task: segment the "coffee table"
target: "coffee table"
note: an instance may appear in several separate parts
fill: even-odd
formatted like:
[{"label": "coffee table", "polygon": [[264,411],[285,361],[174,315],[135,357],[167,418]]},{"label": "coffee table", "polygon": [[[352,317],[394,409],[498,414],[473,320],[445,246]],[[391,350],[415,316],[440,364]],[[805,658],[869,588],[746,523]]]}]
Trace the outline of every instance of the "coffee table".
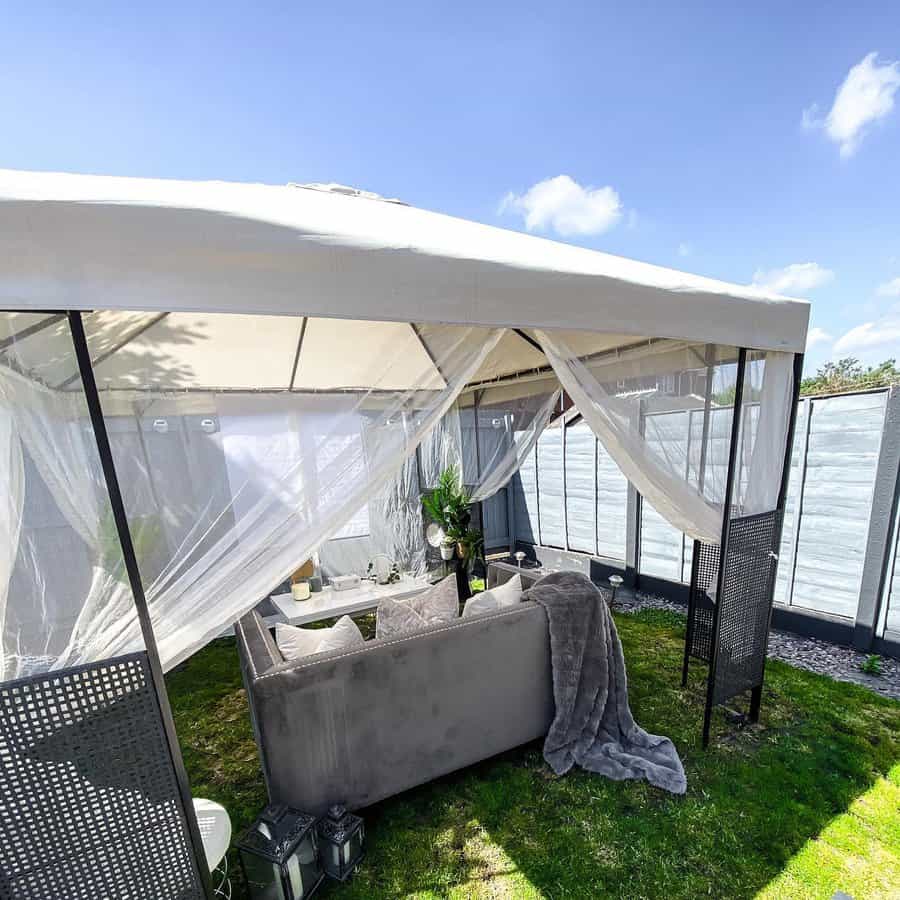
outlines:
[{"label": "coffee table", "polygon": [[326,587],[320,592],[313,593],[308,600],[295,601],[290,593],[270,596],[270,600],[280,615],[291,625],[303,625],[329,618],[351,615],[375,609],[382,599],[389,598],[396,600],[418,595],[432,586],[426,578],[404,580],[388,585],[376,585],[364,581],[359,588],[335,592],[331,587]]}]

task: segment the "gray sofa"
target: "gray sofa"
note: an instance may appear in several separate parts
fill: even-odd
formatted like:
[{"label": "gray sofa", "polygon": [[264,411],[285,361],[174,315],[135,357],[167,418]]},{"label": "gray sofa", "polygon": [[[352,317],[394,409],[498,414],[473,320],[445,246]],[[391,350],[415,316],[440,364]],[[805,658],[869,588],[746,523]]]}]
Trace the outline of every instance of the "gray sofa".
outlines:
[{"label": "gray sofa", "polygon": [[369,641],[362,647],[284,661],[262,619],[253,611],[238,622],[237,636],[243,674],[269,798],[318,815],[338,800],[353,809],[365,806],[545,735],[554,713],[547,619],[543,608],[531,601],[501,611],[464,619],[393,639]]}]

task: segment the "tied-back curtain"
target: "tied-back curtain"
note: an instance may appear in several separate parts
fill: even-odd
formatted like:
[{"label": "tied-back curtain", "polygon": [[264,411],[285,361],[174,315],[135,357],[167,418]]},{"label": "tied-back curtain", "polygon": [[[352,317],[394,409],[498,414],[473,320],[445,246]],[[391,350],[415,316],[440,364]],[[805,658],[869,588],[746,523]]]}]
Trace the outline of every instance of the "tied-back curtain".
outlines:
[{"label": "tied-back curtain", "polygon": [[[561,334],[536,331],[536,335],[560,382],[583,417],[625,476],[664,519],[689,536],[708,543],[720,542],[729,447],[737,373],[737,349],[670,341],[645,341],[626,351],[581,358]],[[736,480],[732,514],[749,514],[774,508],[779,487],[792,393],[792,355],[776,352],[750,355],[745,376],[744,400],[740,430],[741,469]]]},{"label": "tied-back curtain", "polygon": [[[100,380],[103,409],[162,662],[166,670],[178,664],[252,608],[327,540],[341,531],[408,466],[416,447],[449,409],[503,334],[495,329],[432,326],[420,330],[429,354],[373,353],[353,372],[358,388],[306,391],[156,391],[150,378],[143,382],[139,355],[132,357],[134,390],[104,390]],[[3,498],[12,514],[1,527],[20,530],[5,604],[0,606],[4,679],[115,656],[142,647],[139,624],[125,572],[80,382],[51,388],[12,370],[24,368],[12,353],[9,366],[0,366],[4,417],[0,412],[0,453],[4,453],[5,425],[25,458],[22,512],[15,516],[16,492],[7,487]],[[337,346],[331,352],[349,357],[354,348]],[[160,372],[160,359],[152,358],[153,372]]]}]

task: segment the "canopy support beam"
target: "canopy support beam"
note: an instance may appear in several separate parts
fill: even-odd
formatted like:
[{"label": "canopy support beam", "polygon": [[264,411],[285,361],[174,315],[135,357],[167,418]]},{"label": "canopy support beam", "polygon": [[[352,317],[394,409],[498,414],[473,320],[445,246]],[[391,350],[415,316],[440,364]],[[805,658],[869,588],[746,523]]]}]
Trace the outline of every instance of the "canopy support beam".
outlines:
[{"label": "canopy support beam", "polygon": [[[169,314],[165,312],[155,316],[149,321],[137,328],[123,339],[115,344],[90,362],[92,369],[108,359],[144,333],[164,319]],[[79,373],[75,373],[56,386],[56,390],[64,390],[80,378]]]},{"label": "canopy support beam", "polygon": [[[705,480],[705,471],[709,430],[713,374],[714,349],[711,345],[707,345],[706,354],[707,367],[706,372],[701,443],[700,452],[698,478],[698,489],[702,496],[704,492]],[[690,650],[692,643],[694,620],[693,609],[689,608],[682,674],[682,687],[687,686],[689,668]],[[691,585],[696,584],[699,568],[701,541],[693,540],[692,557]],[[688,466],[691,458],[688,453]]]},{"label": "canopy support beam", "polygon": [[164,676],[121,491],[92,366],[90,353],[80,311],[70,311],[67,315],[80,374],[126,570],[132,592],[171,758],[200,880],[206,897],[212,899],[211,881],[191,793],[165,685]]},{"label": "canopy support beam", "polygon": [[66,317],[64,313],[49,314],[47,317],[25,328],[20,331],[0,340],[0,353],[17,342],[25,339],[61,321]]},{"label": "canopy support beam", "polygon": [[716,602],[714,606],[711,634],[711,648],[703,731],[703,747],[708,747],[715,687],[715,674],[717,669],[719,620],[722,600],[724,596],[724,581],[731,521],[731,510],[741,421],[743,409],[742,405],[747,351],[743,347],[739,349],[728,461],[723,508],[723,516],[718,565]]},{"label": "canopy support beam", "polygon": [[309,319],[305,316],[302,321],[292,368],[290,381],[288,390],[293,392],[301,354],[307,326]]},{"label": "canopy support beam", "polygon": [[446,375],[443,371],[437,359],[425,340],[418,326],[414,323],[410,323],[410,328],[424,351],[440,377],[446,384],[448,381]]}]

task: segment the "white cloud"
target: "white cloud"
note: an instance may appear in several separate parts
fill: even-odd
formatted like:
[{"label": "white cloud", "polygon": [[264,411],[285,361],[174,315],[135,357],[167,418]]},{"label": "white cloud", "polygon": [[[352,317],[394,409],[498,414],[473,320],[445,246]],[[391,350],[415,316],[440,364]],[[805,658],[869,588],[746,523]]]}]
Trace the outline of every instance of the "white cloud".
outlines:
[{"label": "white cloud", "polygon": [[821,327],[812,327],[808,332],[806,345],[806,349],[809,350],[818,344],[831,342],[834,338],[831,334]]},{"label": "white cloud", "polygon": [[865,322],[849,330],[836,341],[833,348],[834,357],[866,355],[875,351],[882,351],[882,355],[887,352],[900,356],[898,349],[900,345],[900,319],[895,314],[873,322]]},{"label": "white cloud", "polygon": [[552,230],[563,236],[598,234],[606,231],[618,223],[623,213],[623,207],[618,193],[609,185],[599,188],[583,187],[568,175],[559,175],[534,184],[523,194],[508,193],[501,203],[499,210],[501,214],[510,211],[522,214],[527,230]]},{"label": "white cloud", "polygon": [[839,145],[841,158],[849,158],[857,151],[871,124],[887,117],[894,109],[894,97],[900,86],[900,62],[878,63],[877,52],[871,52],[860,62],[851,68],[836,93],[832,107],[824,119],[820,119],[817,103],[802,111],[802,124],[805,129],[823,128],[828,138]]},{"label": "white cloud", "polygon": [[677,251],[679,256],[684,257],[689,256],[692,252],[692,247],[689,243],[683,242],[678,245]]},{"label": "white cloud", "polygon": [[878,286],[876,290],[876,295],[880,297],[900,297],[900,277],[896,277]]},{"label": "white cloud", "polygon": [[802,294],[828,283],[834,279],[834,272],[813,262],[791,264],[787,266],[766,271],[760,269],[754,274],[753,285],[778,294]]}]

